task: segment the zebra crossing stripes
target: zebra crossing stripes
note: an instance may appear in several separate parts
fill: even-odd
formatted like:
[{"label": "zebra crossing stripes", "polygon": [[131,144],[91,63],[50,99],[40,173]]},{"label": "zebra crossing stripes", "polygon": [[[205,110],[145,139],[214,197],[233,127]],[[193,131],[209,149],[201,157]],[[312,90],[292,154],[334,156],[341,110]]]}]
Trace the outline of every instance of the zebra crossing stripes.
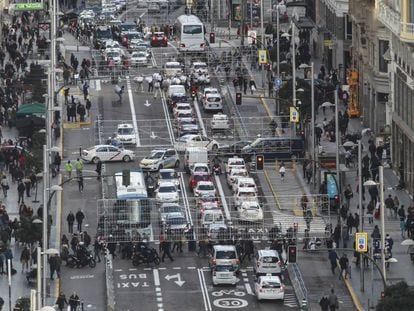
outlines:
[{"label": "zebra crossing stripes", "polygon": [[[273,212],[272,215],[274,224],[281,227],[282,232],[286,232],[287,229],[294,226],[294,222],[298,224],[298,233],[303,233],[306,228],[306,223],[303,217],[291,215],[284,214],[279,212]],[[322,218],[318,217],[313,217],[312,221],[310,225],[310,234],[315,233],[325,233],[325,226],[326,226],[325,222]]]},{"label": "zebra crossing stripes", "polygon": [[285,293],[283,305],[289,307],[294,308],[299,307],[296,297],[294,293]]}]

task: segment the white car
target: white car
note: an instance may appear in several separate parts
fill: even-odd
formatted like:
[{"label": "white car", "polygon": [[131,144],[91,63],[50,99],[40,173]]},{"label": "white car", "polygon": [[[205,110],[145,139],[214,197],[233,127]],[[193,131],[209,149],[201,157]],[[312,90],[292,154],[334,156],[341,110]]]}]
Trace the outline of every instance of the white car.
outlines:
[{"label": "white car", "polygon": [[116,65],[120,65],[122,62],[123,53],[121,49],[117,48],[107,48],[104,53],[106,62],[107,61],[108,63],[110,59],[112,59]]},{"label": "white car", "polygon": [[158,183],[165,182],[163,181],[168,181],[174,183],[179,190],[180,186],[180,181],[177,172],[173,169],[160,169],[159,172],[158,179]]},{"label": "white car", "polygon": [[121,48],[121,44],[120,46],[119,42],[112,40],[106,40],[105,42],[104,40],[104,45],[105,49],[119,49]]},{"label": "white car", "polygon": [[246,201],[241,204],[239,211],[239,220],[242,221],[250,221],[248,222],[262,221],[263,219],[263,211],[259,203],[254,201],[250,202],[251,201]]},{"label": "white car", "polygon": [[188,110],[192,112],[192,108],[190,103],[176,103],[175,107],[173,108],[173,112],[174,116],[178,114],[178,112],[184,110],[184,111],[188,111]]},{"label": "white car", "polygon": [[167,214],[165,221],[165,224],[168,229],[175,230],[183,230],[187,228],[187,220],[184,213],[182,212],[179,212],[175,213],[171,213]]},{"label": "white car", "polygon": [[233,168],[245,168],[245,163],[243,159],[238,157],[232,157],[227,160],[226,167],[226,173],[230,173],[228,172]]},{"label": "white car", "polygon": [[147,66],[148,64],[148,60],[147,53],[142,51],[138,51],[140,52],[132,52],[130,59],[131,59],[131,65],[136,66]]},{"label": "white car", "polygon": [[134,129],[132,124],[128,124],[126,123],[124,124],[119,124],[117,128],[116,139],[120,141],[123,144],[131,144],[135,145],[136,143],[136,137]]},{"label": "white car", "polygon": [[210,87],[206,87],[200,94],[201,99],[204,99],[207,94],[220,94],[217,88]]},{"label": "white car", "polygon": [[257,192],[252,188],[238,188],[237,192],[234,195],[234,203],[237,210],[244,202],[255,202],[259,203]]},{"label": "white car", "polygon": [[194,164],[190,166],[190,174],[193,174],[195,172],[204,172],[210,174],[210,169],[207,163],[194,163]]},{"label": "white car", "polygon": [[208,151],[216,151],[219,147],[219,143],[215,140],[201,135],[195,134],[190,134],[179,137],[176,141],[175,148],[176,146],[177,151],[184,151],[189,147],[203,147],[207,148]]},{"label": "white car", "polygon": [[199,181],[194,189],[194,195],[197,197],[205,195],[209,195],[214,196],[216,195],[216,190],[214,185],[213,182],[209,181]]},{"label": "white car", "polygon": [[223,108],[222,103],[222,99],[220,94],[207,94],[204,99],[203,102],[203,108],[204,112],[209,112],[214,111],[212,112],[218,111],[222,111]]},{"label": "white car", "polygon": [[192,65],[190,70],[194,73],[201,74],[207,74],[208,72],[208,67],[207,63],[203,62],[194,62]]},{"label": "white car", "polygon": [[259,276],[255,281],[255,290],[256,296],[258,301],[265,299],[276,300],[284,300],[284,289],[285,287],[278,276]]},{"label": "white car", "polygon": [[88,162],[96,163],[100,160],[103,162],[116,161],[120,161],[129,162],[134,160],[135,156],[133,151],[121,148],[111,145],[97,145],[82,151],[82,159]]},{"label": "white car", "polygon": [[179,167],[179,159],[178,155],[174,149],[161,148],[152,150],[150,155],[145,157],[141,160],[139,165],[142,170],[149,171],[156,171],[165,168],[175,168]]},{"label": "white car", "polygon": [[226,130],[230,129],[230,123],[228,118],[226,114],[218,113],[219,114],[214,114],[212,119],[210,121],[210,126],[212,130]]},{"label": "white car", "polygon": [[237,178],[243,178],[248,177],[248,173],[246,169],[242,168],[233,168],[228,172],[227,177],[227,182],[230,188],[231,186],[231,189],[233,185],[237,180]]},{"label": "white car", "polygon": [[233,182],[232,187],[233,193],[236,192],[239,187],[243,188],[244,187],[251,187],[255,189],[257,193],[257,187],[255,182],[253,178],[249,177],[241,178],[243,177],[238,177],[234,183]]},{"label": "white car", "polygon": [[236,275],[236,271],[232,265],[217,265],[213,267],[212,266],[211,272],[212,270],[212,281],[213,285],[226,284],[235,285],[238,281],[238,279]]},{"label": "white car", "polygon": [[165,181],[166,182],[161,182],[155,192],[156,193],[155,197],[156,201],[157,204],[166,203],[171,203],[171,202],[175,203],[179,201],[179,191],[174,183]]}]

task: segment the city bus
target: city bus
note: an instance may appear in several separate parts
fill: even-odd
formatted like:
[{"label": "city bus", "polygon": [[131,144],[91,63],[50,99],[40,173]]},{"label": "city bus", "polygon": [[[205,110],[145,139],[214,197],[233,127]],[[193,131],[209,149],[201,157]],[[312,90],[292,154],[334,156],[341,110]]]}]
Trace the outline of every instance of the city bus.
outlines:
[{"label": "city bus", "polygon": [[180,15],[175,22],[176,36],[180,52],[204,52],[206,44],[205,41],[205,29],[204,25],[197,16],[193,15]]}]

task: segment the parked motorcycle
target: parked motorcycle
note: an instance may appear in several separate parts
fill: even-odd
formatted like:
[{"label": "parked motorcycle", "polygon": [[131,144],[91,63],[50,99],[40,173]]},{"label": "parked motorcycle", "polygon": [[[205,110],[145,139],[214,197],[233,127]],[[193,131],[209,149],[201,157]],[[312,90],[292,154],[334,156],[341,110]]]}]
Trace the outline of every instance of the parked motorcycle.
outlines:
[{"label": "parked motorcycle", "polygon": [[76,268],[81,268],[86,266],[89,265],[89,267],[93,268],[96,266],[96,262],[92,255],[90,254],[88,254],[80,258],[74,255],[69,255],[68,258],[67,262],[67,266],[71,268],[78,267]]},{"label": "parked motorcycle", "polygon": [[154,248],[146,248],[146,249],[142,251],[137,252],[139,251],[134,252],[132,259],[132,265],[137,266],[144,263],[148,264],[150,263],[154,263],[157,265],[161,264],[160,263],[160,258],[157,252]]}]

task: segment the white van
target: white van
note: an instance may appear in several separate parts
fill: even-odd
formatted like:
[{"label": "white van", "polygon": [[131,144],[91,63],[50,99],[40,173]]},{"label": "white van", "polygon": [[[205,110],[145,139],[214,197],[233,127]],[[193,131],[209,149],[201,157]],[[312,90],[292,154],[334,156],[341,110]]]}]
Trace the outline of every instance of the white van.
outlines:
[{"label": "white van", "polygon": [[170,85],[168,89],[168,97],[170,97],[174,94],[181,94],[185,95],[186,93],[185,87],[182,85],[177,85],[173,84],[175,85]]},{"label": "white van", "polygon": [[210,267],[214,267],[217,265],[232,265],[236,272],[239,268],[240,263],[238,254],[235,246],[233,245],[214,245],[213,248],[212,256],[210,257],[209,264]]},{"label": "white van", "polygon": [[181,63],[173,61],[171,62],[166,62],[164,66],[164,74],[166,77],[170,77],[178,75],[181,75],[183,71],[182,72],[182,67]]},{"label": "white van", "polygon": [[185,149],[184,160],[185,158],[184,164],[184,168],[187,173],[190,173],[190,167],[196,163],[208,163],[208,153],[207,148],[203,147],[188,147]]}]

